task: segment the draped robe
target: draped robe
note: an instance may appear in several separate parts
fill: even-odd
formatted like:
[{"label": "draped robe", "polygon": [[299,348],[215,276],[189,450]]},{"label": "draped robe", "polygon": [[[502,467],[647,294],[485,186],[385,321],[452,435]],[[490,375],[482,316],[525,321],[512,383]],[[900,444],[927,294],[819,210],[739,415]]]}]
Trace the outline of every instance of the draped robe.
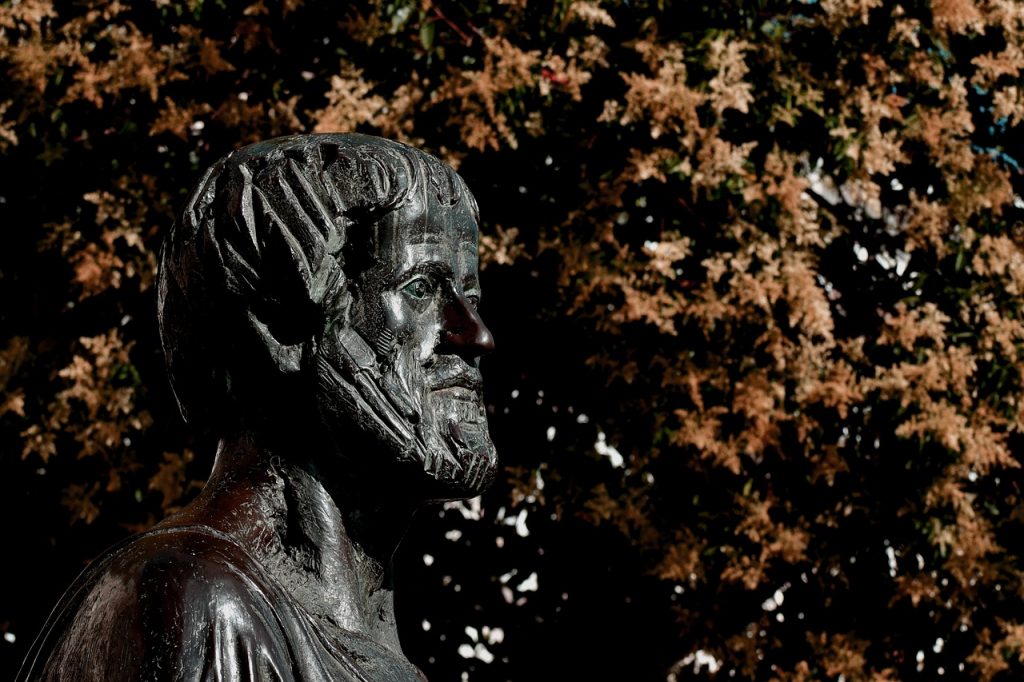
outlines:
[{"label": "draped robe", "polygon": [[202,525],[156,528],[115,545],[87,568],[64,594],[31,649],[16,681],[116,682],[122,680],[243,682],[248,681],[426,682],[422,673],[398,654],[360,634],[341,629],[328,619],[311,616],[265,568],[231,537]]}]

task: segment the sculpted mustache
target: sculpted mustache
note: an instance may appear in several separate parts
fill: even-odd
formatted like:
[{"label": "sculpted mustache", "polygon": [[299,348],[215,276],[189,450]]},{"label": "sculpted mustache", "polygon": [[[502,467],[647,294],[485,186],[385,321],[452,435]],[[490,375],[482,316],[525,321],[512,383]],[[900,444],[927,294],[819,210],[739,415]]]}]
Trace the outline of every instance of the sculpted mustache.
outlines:
[{"label": "sculpted mustache", "polygon": [[426,373],[427,385],[430,390],[438,390],[456,387],[463,387],[479,392],[482,388],[482,380],[479,370],[469,365],[459,358],[451,356],[442,356],[434,359],[425,369]]}]

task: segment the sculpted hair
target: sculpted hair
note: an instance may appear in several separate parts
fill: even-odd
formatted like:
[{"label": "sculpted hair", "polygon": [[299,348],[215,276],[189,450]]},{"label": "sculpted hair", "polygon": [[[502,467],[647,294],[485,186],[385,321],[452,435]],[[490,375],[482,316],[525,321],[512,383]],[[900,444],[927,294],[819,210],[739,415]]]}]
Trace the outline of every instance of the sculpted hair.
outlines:
[{"label": "sculpted hair", "polygon": [[254,144],[227,155],[208,169],[189,197],[181,215],[164,240],[158,276],[158,317],[160,338],[173,391],[185,421],[202,434],[214,436],[215,426],[230,426],[246,411],[235,396],[270,391],[281,378],[297,374],[315,351],[320,335],[334,324],[346,324],[353,294],[350,283],[365,264],[366,250],[359,248],[371,231],[362,229],[397,209],[418,192],[432,191],[442,205],[451,206],[466,200],[478,220],[478,206],[461,178],[449,167],[428,154],[399,143],[361,134],[296,135]]}]

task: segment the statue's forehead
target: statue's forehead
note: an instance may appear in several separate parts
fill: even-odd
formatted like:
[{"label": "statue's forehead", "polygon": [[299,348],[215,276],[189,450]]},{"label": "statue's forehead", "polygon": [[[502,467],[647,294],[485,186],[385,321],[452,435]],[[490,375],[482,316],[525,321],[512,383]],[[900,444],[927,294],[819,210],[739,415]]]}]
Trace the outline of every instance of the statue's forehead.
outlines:
[{"label": "statue's forehead", "polygon": [[409,197],[405,203],[390,214],[385,222],[392,238],[397,237],[407,244],[429,244],[450,245],[457,248],[471,245],[475,250],[478,239],[478,227],[467,201],[460,201],[451,206],[442,205],[432,194],[417,193]]}]

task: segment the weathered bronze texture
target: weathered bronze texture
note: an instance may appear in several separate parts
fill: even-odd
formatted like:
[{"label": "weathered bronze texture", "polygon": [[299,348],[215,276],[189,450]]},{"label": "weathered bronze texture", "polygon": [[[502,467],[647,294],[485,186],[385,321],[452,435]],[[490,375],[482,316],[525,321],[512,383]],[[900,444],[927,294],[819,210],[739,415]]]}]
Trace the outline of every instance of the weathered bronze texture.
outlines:
[{"label": "weathered bronze texture", "polygon": [[478,359],[493,347],[492,336],[478,314],[478,206],[460,177],[442,162],[409,146],[369,136],[328,134],[286,137],[245,147],[216,162],[193,191],[162,252],[158,295],[160,334],[174,392],[184,416],[203,438],[219,443],[213,472],[201,495],[180,513],[108,550],[79,577],[54,610],[20,672],[18,680],[423,680],[423,674],[401,653],[393,608],[392,557],[413,513],[426,502],[475,496],[492,481],[497,463],[482,400]]}]

